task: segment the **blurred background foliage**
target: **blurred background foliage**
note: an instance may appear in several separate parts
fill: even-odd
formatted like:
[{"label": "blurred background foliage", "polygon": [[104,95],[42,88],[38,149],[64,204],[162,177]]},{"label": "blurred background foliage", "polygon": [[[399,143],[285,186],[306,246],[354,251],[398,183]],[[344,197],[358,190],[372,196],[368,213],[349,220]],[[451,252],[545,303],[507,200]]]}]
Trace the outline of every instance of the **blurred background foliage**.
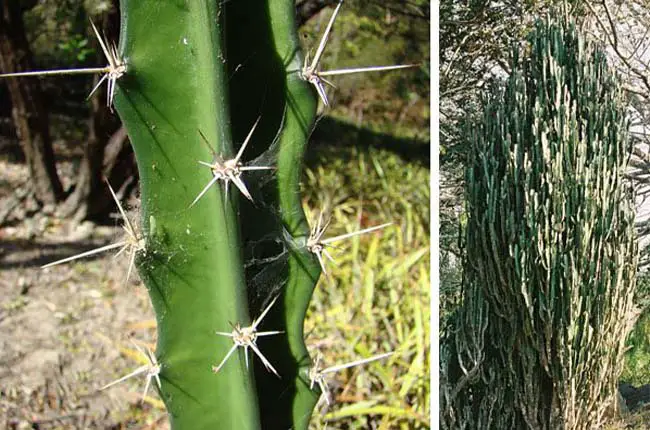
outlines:
[{"label": "blurred background foliage", "polygon": [[[429,84],[430,70],[429,17],[422,12],[429,12],[429,1],[422,0],[401,2],[393,1],[382,2],[360,1],[347,1],[339,16],[331,39],[321,61],[322,70],[356,67],[367,65],[418,64],[417,73],[369,73],[355,74],[333,79],[337,89],[331,92],[333,108],[327,113],[333,117],[373,131],[426,142],[430,140]],[[303,37],[303,47],[313,53],[328,21],[330,14],[322,13],[310,20],[299,30]]]}]

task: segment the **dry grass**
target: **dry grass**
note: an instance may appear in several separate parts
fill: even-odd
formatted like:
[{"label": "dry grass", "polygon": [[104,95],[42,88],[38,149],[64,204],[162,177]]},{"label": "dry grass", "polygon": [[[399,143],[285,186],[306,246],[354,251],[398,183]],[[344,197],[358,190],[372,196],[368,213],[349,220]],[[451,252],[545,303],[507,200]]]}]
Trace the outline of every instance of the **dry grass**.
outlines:
[{"label": "dry grass", "polygon": [[323,353],[326,365],[333,365],[389,351],[397,352],[389,358],[337,374],[329,384],[334,388],[336,403],[320,417],[314,416],[312,429],[337,428],[364,429],[417,429],[429,427],[429,341],[430,295],[428,170],[405,163],[391,153],[375,151],[339,150],[330,152],[324,151],[318,154],[319,164],[308,169],[305,208],[313,221],[323,206],[331,208],[331,223],[329,237],[390,221],[395,224],[381,231],[351,239],[332,252],[337,264],[328,266],[329,278],[323,277],[316,289],[306,323],[307,344]]}]

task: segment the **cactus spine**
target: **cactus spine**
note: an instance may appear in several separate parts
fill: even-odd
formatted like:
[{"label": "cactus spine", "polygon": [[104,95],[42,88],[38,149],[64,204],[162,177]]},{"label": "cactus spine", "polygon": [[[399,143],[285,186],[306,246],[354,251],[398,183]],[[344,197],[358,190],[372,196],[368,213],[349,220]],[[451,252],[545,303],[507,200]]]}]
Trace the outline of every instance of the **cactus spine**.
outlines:
[{"label": "cactus spine", "polygon": [[606,408],[615,400],[632,305],[637,261],[631,188],[623,178],[629,151],[628,128],[622,94],[615,75],[609,70],[604,53],[585,42],[570,22],[538,21],[525,50],[513,52],[512,71],[505,86],[494,91],[486,99],[482,118],[466,135],[473,149],[466,175],[466,201],[468,216],[463,288],[464,300],[455,317],[456,330],[445,340],[443,372],[442,418],[447,428],[490,429],[518,428],[543,429],[583,429],[602,428]]}]

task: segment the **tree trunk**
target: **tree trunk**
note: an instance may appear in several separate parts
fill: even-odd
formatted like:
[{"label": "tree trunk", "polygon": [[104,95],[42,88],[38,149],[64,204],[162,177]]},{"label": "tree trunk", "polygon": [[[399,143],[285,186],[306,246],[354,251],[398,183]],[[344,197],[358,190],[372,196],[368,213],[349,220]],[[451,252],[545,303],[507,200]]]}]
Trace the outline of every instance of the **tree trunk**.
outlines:
[{"label": "tree trunk", "polygon": [[[88,135],[84,150],[84,155],[81,161],[74,190],[57,212],[58,217],[71,217],[78,221],[85,219],[95,219],[104,215],[112,200],[103,181],[103,175],[109,175],[110,169],[106,171],[104,163],[104,152],[110,136],[119,134],[119,123],[106,106],[106,86],[102,85],[95,93],[90,101],[91,105],[90,114],[88,121]],[[119,24],[119,15],[115,6],[112,11],[103,15],[99,25],[100,30],[106,30],[107,35],[116,35]],[[107,61],[93,33],[89,32],[88,37],[94,41],[99,63]],[[93,81],[94,88],[101,76],[97,76]]]},{"label": "tree trunk", "polygon": [[[48,116],[43,106],[41,91],[37,80],[30,78],[21,79],[8,77],[7,81],[12,105],[12,116],[20,144],[25,156],[29,170],[36,199],[40,202],[46,204],[54,204],[62,198],[63,191],[56,169],[49,131]],[[31,53],[25,33],[22,17],[22,10],[20,2],[12,0],[0,0],[0,68],[7,73],[31,70]]]},{"label": "tree trunk", "polygon": [[308,20],[319,13],[323,9],[327,7],[336,5],[337,0],[304,0],[296,4],[296,18],[297,26],[300,27],[305,24]]},{"label": "tree trunk", "polygon": [[[78,221],[94,217],[102,213],[107,207],[108,193],[102,191],[105,187],[102,182],[104,150],[107,143],[107,109],[105,105],[105,92],[98,90],[91,100],[91,112],[88,122],[88,134],[84,149],[84,154],[80,164],[74,190],[57,211],[57,215],[61,217],[71,217]],[[92,83],[98,82],[98,77]]]}]

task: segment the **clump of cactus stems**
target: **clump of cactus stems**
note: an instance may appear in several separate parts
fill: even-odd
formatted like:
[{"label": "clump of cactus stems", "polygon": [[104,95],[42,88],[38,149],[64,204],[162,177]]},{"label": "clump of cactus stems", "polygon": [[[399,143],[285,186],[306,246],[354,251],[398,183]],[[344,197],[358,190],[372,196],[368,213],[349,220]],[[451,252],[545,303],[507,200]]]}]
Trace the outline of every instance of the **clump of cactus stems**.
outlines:
[{"label": "clump of cactus stems", "polygon": [[[101,388],[106,389],[133,376],[146,375],[143,400],[151,386],[157,389],[167,408],[173,429],[305,429],[317,400],[326,390],[326,374],[391,356],[392,352],[322,369],[319,360],[313,363],[304,343],[303,323],[309,300],[327,258],[332,259],[326,248],[336,241],[387,227],[390,223],[331,238],[323,238],[327,225],[321,216],[311,232],[302,210],[299,192],[303,155],[314,124],[318,97],[327,107],[326,76],[412,67],[391,66],[325,71],[317,69],[342,0],[336,7],[312,61],[303,60],[294,22],[294,0],[274,0],[250,2],[187,2],[182,5],[168,0],[121,0],[120,48],[104,40],[92,25],[109,64],[102,68],[5,74],[1,77],[74,73],[102,73],[101,83],[108,82],[107,106],[116,110],[126,127],[137,157],[142,200],[141,229],[131,222],[108,184],[123,219],[126,236],[122,241],[51,263],[47,267],[113,249],[130,253],[127,280],[135,264],[148,290],[157,317],[158,339],[155,353],[135,345],[148,363]],[[236,142],[242,142],[234,157]]]},{"label": "clump of cactus stems", "polygon": [[607,409],[614,406],[633,304],[637,259],[632,192],[624,177],[629,151],[628,126],[622,93],[616,76],[608,67],[605,54],[585,41],[568,19],[556,21],[549,19],[537,22],[524,50],[514,50],[510,74],[504,86],[493,90],[485,100],[482,117],[468,129],[467,140],[472,149],[466,173],[466,200],[467,216],[463,290],[463,300],[454,317],[454,329],[443,343],[442,360],[441,420],[448,429],[603,429]]}]

